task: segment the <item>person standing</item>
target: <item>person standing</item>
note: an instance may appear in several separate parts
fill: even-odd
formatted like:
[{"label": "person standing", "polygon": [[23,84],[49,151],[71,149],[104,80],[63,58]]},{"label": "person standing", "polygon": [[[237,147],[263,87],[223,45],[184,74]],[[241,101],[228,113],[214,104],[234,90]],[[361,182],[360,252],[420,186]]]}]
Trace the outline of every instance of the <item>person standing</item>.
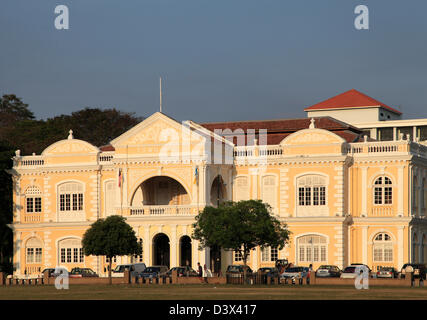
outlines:
[{"label": "person standing", "polygon": [[201,277],[203,276],[203,271],[202,267],[199,262],[197,263],[198,267],[198,276]]}]

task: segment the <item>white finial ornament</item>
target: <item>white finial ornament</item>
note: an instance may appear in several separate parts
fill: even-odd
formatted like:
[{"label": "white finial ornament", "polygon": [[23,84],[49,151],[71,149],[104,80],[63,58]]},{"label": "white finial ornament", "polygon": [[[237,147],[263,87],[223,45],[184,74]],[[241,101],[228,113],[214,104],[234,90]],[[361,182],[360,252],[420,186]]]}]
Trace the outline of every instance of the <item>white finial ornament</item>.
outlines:
[{"label": "white finial ornament", "polygon": [[315,127],[315,122],[314,118],[311,118],[310,122],[309,129],[314,129]]},{"label": "white finial ornament", "polygon": [[69,133],[68,139],[73,139],[73,132],[70,128]]}]

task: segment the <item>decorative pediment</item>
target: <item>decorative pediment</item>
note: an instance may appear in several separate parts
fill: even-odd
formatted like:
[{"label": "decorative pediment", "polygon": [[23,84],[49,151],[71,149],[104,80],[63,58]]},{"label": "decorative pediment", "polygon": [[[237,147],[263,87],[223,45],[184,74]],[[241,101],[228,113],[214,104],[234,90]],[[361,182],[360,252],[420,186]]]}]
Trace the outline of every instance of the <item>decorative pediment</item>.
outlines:
[{"label": "decorative pediment", "polygon": [[182,139],[192,144],[204,141],[204,136],[193,128],[187,125],[184,125],[174,120],[159,112],[157,112],[117,138],[111,141],[111,144],[116,148],[122,146],[143,145],[148,146],[146,145],[156,146],[168,143],[182,143]]},{"label": "decorative pediment", "polygon": [[339,136],[327,130],[321,129],[317,129],[311,128],[313,129],[304,129],[296,132],[290,135],[281,141],[280,145],[303,145],[324,144],[330,144],[343,143],[346,141]]},{"label": "decorative pediment", "polygon": [[80,154],[84,154],[97,153],[101,151],[98,148],[87,142],[82,140],[76,139],[68,139],[66,140],[62,140],[55,143],[46,148],[42,153],[42,155],[56,155],[73,154],[71,153]]}]

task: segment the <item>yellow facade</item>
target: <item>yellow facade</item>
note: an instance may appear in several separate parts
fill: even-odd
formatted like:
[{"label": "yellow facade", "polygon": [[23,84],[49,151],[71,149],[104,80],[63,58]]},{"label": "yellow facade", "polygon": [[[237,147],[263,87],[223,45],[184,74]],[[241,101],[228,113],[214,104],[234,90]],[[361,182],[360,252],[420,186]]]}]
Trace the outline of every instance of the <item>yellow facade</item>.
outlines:
[{"label": "yellow facade", "polygon": [[289,244],[282,250],[267,248],[262,253],[259,248],[251,252],[249,264],[253,269],[274,265],[274,259],[286,258],[294,264],[317,267],[323,264],[333,264],[342,268],[352,263],[364,263],[374,269],[378,266],[388,265],[400,268],[406,262],[427,262],[426,244],[427,226],[426,220],[427,186],[426,181],[427,147],[407,140],[372,142],[347,143],[343,138],[327,130],[315,128],[315,123],[286,137],[279,145],[257,146],[235,146],[220,136],[192,122],[179,123],[161,113],[156,113],[111,142],[115,151],[102,151],[86,142],[69,137],[50,146],[40,155],[22,157],[17,151],[12,172],[14,184],[14,257],[15,275],[21,276],[39,273],[42,269],[61,265],[70,270],[75,266],[88,267],[105,276],[107,263],[103,258],[82,256],[80,243],[85,231],[96,220],[113,214],[124,215],[143,244],[143,257],[118,257],[114,264],[142,261],[149,265],[166,263],[171,267],[189,262],[195,269],[197,263],[206,264],[216,271],[224,271],[227,265],[241,262],[235,254],[224,250],[198,249],[198,242],[190,239],[195,215],[207,205],[214,205],[223,200],[261,199],[271,205],[273,214],[286,224],[292,233]]}]

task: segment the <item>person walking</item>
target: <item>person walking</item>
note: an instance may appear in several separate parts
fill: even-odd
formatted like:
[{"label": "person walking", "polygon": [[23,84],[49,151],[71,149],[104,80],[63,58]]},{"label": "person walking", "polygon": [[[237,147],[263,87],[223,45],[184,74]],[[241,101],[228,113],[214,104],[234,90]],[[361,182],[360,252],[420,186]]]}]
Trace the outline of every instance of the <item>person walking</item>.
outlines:
[{"label": "person walking", "polygon": [[197,263],[198,267],[198,276],[201,277],[203,276],[203,270],[199,262]]}]

